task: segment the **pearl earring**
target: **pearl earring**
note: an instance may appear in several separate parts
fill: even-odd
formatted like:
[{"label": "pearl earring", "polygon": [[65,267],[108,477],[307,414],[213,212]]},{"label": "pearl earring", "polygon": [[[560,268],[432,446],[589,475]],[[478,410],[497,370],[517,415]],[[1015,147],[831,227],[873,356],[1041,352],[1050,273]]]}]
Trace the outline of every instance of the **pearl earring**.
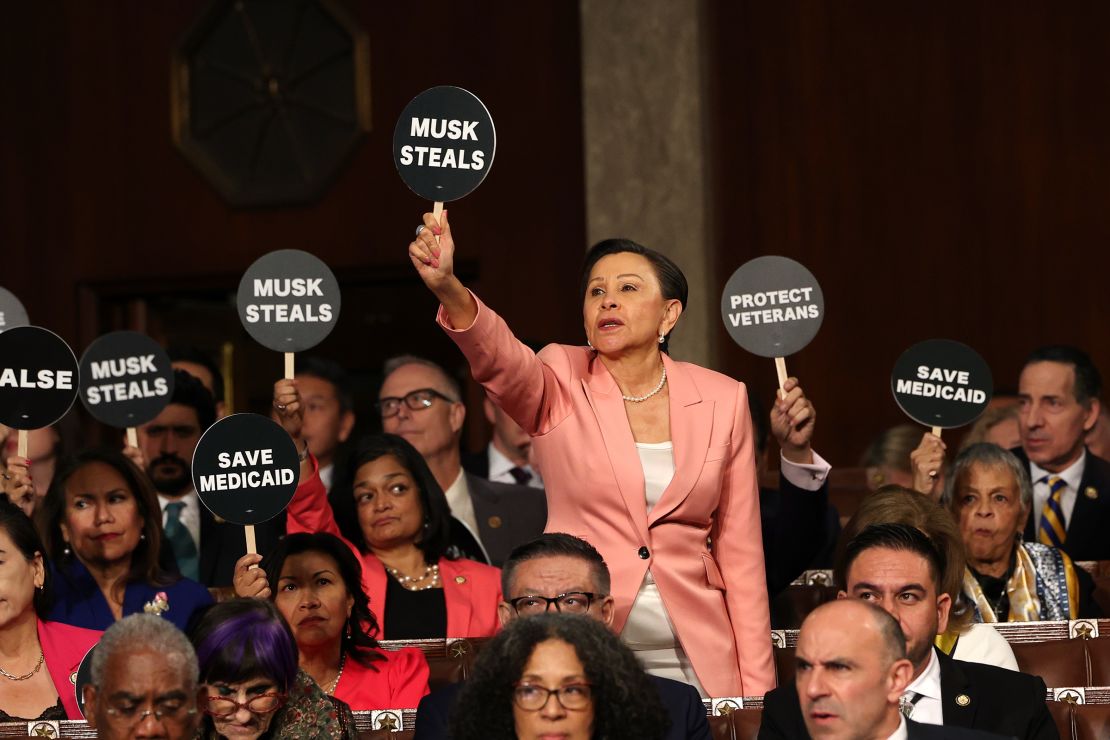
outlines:
[{"label": "pearl earring", "polygon": [[665,336],[662,332],[658,336],[658,343],[662,344],[665,340]]}]

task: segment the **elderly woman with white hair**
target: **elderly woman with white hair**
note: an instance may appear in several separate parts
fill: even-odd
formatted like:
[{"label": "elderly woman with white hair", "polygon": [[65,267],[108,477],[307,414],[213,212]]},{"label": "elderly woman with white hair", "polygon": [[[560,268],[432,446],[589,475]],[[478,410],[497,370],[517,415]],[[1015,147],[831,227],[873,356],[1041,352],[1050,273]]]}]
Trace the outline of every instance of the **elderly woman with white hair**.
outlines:
[{"label": "elderly woman with white hair", "polygon": [[974,608],[976,621],[987,622],[1062,620],[1101,616],[1092,598],[1093,582],[1088,574],[1075,566],[1064,552],[1054,547],[1022,540],[1022,534],[1032,506],[1032,486],[1025,468],[1015,456],[994,444],[977,443],[969,446],[956,457],[944,491],[943,501],[957,520],[967,552],[963,591]]}]

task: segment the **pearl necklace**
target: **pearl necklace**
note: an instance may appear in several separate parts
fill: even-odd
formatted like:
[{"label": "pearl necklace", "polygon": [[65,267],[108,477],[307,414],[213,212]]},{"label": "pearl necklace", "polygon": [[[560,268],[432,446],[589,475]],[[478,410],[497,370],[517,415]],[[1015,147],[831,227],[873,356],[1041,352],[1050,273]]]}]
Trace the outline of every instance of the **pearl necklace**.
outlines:
[{"label": "pearl necklace", "polygon": [[336,677],[329,688],[326,693],[333,696],[342,675],[345,664],[345,655],[342,655],[340,660],[339,669]]},{"label": "pearl necklace", "polygon": [[8,672],[2,668],[0,668],[0,675],[2,675],[6,678],[13,681],[21,681],[28,680],[38,672],[43,664],[44,660],[44,654],[40,649],[40,655],[38,661],[33,669],[27,673],[20,676],[16,676]]},{"label": "pearl necklace", "polygon": [[[395,568],[387,568],[388,572],[405,588],[411,591],[427,590],[439,586],[439,568],[437,563],[426,567],[424,573],[417,577],[413,577],[405,575]],[[422,586],[414,585],[426,580],[431,576],[431,581]]]},{"label": "pearl necklace", "polygon": [[639,403],[645,401],[660,392],[665,385],[667,376],[665,365],[664,367],[660,381],[654,389],[645,395],[637,397],[636,396],[622,395],[622,399],[627,402]]}]

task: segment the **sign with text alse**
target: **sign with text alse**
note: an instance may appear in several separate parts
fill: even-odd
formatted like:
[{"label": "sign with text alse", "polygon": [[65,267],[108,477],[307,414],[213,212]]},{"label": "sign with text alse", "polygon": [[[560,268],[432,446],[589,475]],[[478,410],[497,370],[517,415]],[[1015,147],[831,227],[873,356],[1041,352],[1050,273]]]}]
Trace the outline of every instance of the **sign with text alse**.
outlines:
[{"label": "sign with text alse", "polygon": [[69,346],[57,335],[41,327],[21,326],[0,333],[0,423],[19,430],[32,430],[50,426],[66,414],[75,401],[79,386],[79,372],[77,360]]}]

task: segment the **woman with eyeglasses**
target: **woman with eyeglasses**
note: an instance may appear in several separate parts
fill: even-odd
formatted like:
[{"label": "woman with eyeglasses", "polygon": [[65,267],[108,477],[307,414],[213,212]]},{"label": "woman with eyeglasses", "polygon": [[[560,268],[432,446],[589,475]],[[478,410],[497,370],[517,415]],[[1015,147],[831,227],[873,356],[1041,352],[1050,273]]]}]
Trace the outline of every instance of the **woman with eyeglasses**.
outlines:
[{"label": "woman with eyeglasses", "polygon": [[[287,532],[327,532],[343,539],[362,563],[362,585],[381,624],[383,640],[490,636],[498,630],[497,607],[501,600],[500,570],[462,557],[451,546],[451,517],[446,497],[420,453],[402,437],[385,433],[364,438],[351,459],[352,496],[332,495],[333,508],[318,473],[318,462],[308,453],[301,464],[299,488],[287,509]],[[276,415],[299,449],[306,449],[302,435],[303,407],[296,380],[282,380],[275,383],[273,406]]]},{"label": "woman with eyeglasses", "polygon": [[472,676],[463,685],[451,717],[451,736],[456,740],[536,740],[558,736],[564,740],[589,740],[605,738],[636,738],[640,740],[663,739],[670,721],[658,698],[658,693],[630,650],[602,623],[584,616],[550,613],[513,621],[479,653]]},{"label": "woman with eyeglasses", "polygon": [[247,740],[278,738],[324,738],[336,740],[356,737],[353,718],[347,704],[326,694],[308,674],[298,668],[298,652],[292,631],[271,602],[254,599],[235,599],[214,605],[205,611],[191,630],[190,637],[197,654],[201,692],[200,704],[205,717],[196,737]]}]

